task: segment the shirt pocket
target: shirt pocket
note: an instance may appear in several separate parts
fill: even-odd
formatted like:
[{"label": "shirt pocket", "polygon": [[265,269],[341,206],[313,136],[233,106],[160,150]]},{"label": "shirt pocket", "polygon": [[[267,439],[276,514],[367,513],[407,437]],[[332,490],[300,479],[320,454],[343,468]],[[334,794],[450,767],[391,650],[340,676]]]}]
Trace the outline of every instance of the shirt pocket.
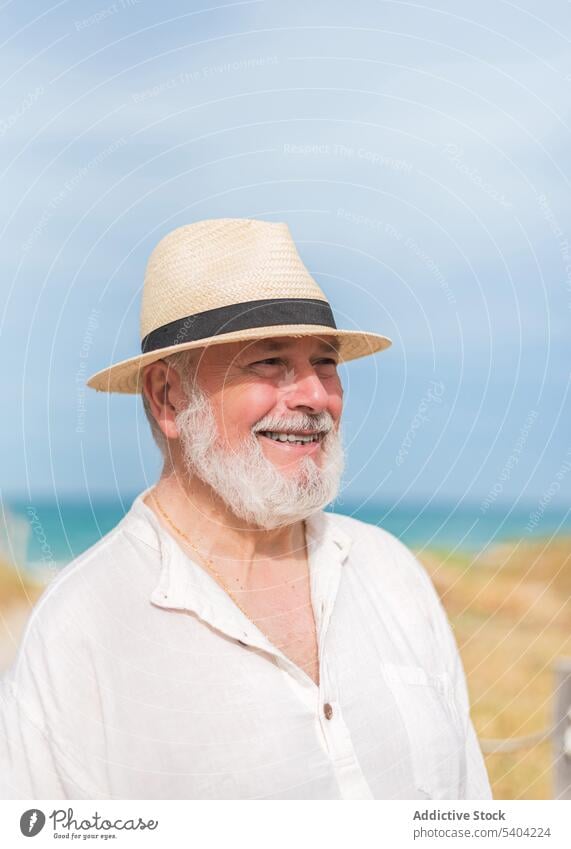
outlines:
[{"label": "shirt pocket", "polygon": [[462,775],[465,768],[463,738],[460,720],[454,703],[451,680],[446,673],[428,673],[423,667],[392,664],[382,664],[382,673],[395,701],[409,741],[413,776],[416,788],[428,798],[437,799],[459,799]]}]

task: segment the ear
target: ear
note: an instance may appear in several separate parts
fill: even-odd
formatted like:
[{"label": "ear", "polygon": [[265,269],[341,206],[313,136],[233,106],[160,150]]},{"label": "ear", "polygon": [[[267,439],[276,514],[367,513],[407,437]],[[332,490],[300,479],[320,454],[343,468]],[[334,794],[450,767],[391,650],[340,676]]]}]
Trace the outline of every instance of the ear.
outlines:
[{"label": "ear", "polygon": [[147,397],[151,411],[158,425],[166,438],[171,439],[178,438],[179,434],[175,421],[176,414],[184,406],[186,399],[182,387],[181,380],[175,369],[163,360],[159,360],[146,367],[143,374],[142,390]]}]

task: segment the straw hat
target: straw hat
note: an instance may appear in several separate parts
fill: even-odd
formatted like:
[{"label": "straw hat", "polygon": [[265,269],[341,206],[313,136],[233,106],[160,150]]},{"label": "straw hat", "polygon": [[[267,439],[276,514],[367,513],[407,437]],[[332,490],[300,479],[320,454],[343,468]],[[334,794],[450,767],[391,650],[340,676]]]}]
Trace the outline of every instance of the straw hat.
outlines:
[{"label": "straw hat", "polygon": [[339,356],[343,362],[375,353],[388,347],[392,340],[374,333],[337,329],[330,306],[324,294],[304,265],[298,253],[287,224],[247,219],[211,219],[179,227],[165,236],[151,254],[145,274],[140,324],[142,353],[98,372],[88,380],[87,385],[99,391],[127,393],[141,392],[143,367],[175,352],[209,345],[279,336],[302,336],[315,335],[337,337],[340,344]]}]

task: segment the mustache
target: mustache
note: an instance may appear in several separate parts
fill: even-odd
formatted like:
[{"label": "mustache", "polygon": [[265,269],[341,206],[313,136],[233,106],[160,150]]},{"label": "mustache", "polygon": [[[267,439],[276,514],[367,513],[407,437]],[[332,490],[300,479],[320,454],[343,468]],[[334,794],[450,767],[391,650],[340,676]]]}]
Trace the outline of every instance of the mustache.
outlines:
[{"label": "mustache", "polygon": [[324,412],[316,416],[303,415],[295,418],[290,417],[286,418],[267,417],[257,422],[252,429],[255,433],[262,431],[317,431],[328,433],[333,430],[334,424],[332,416],[328,413]]}]

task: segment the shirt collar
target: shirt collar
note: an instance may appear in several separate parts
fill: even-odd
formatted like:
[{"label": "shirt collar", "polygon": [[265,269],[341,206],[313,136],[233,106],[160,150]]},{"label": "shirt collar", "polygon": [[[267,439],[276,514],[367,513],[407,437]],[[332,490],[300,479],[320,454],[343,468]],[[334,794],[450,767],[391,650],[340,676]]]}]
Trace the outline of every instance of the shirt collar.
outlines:
[{"label": "shirt collar", "polygon": [[[150,600],[154,605],[167,609],[192,611],[205,621],[235,638],[268,650],[269,641],[242,612],[214,578],[199,564],[193,561],[172,535],[163,526],[154,512],[142,500],[152,490],[150,486],[137,496],[124,520],[124,530],[134,535],[159,553],[161,563],[159,579],[150,596]],[[328,609],[332,608],[341,576],[341,568],[348,555],[352,542],[351,537],[340,528],[334,515],[319,510],[306,520],[306,535],[308,551],[312,603],[317,624]]]}]

